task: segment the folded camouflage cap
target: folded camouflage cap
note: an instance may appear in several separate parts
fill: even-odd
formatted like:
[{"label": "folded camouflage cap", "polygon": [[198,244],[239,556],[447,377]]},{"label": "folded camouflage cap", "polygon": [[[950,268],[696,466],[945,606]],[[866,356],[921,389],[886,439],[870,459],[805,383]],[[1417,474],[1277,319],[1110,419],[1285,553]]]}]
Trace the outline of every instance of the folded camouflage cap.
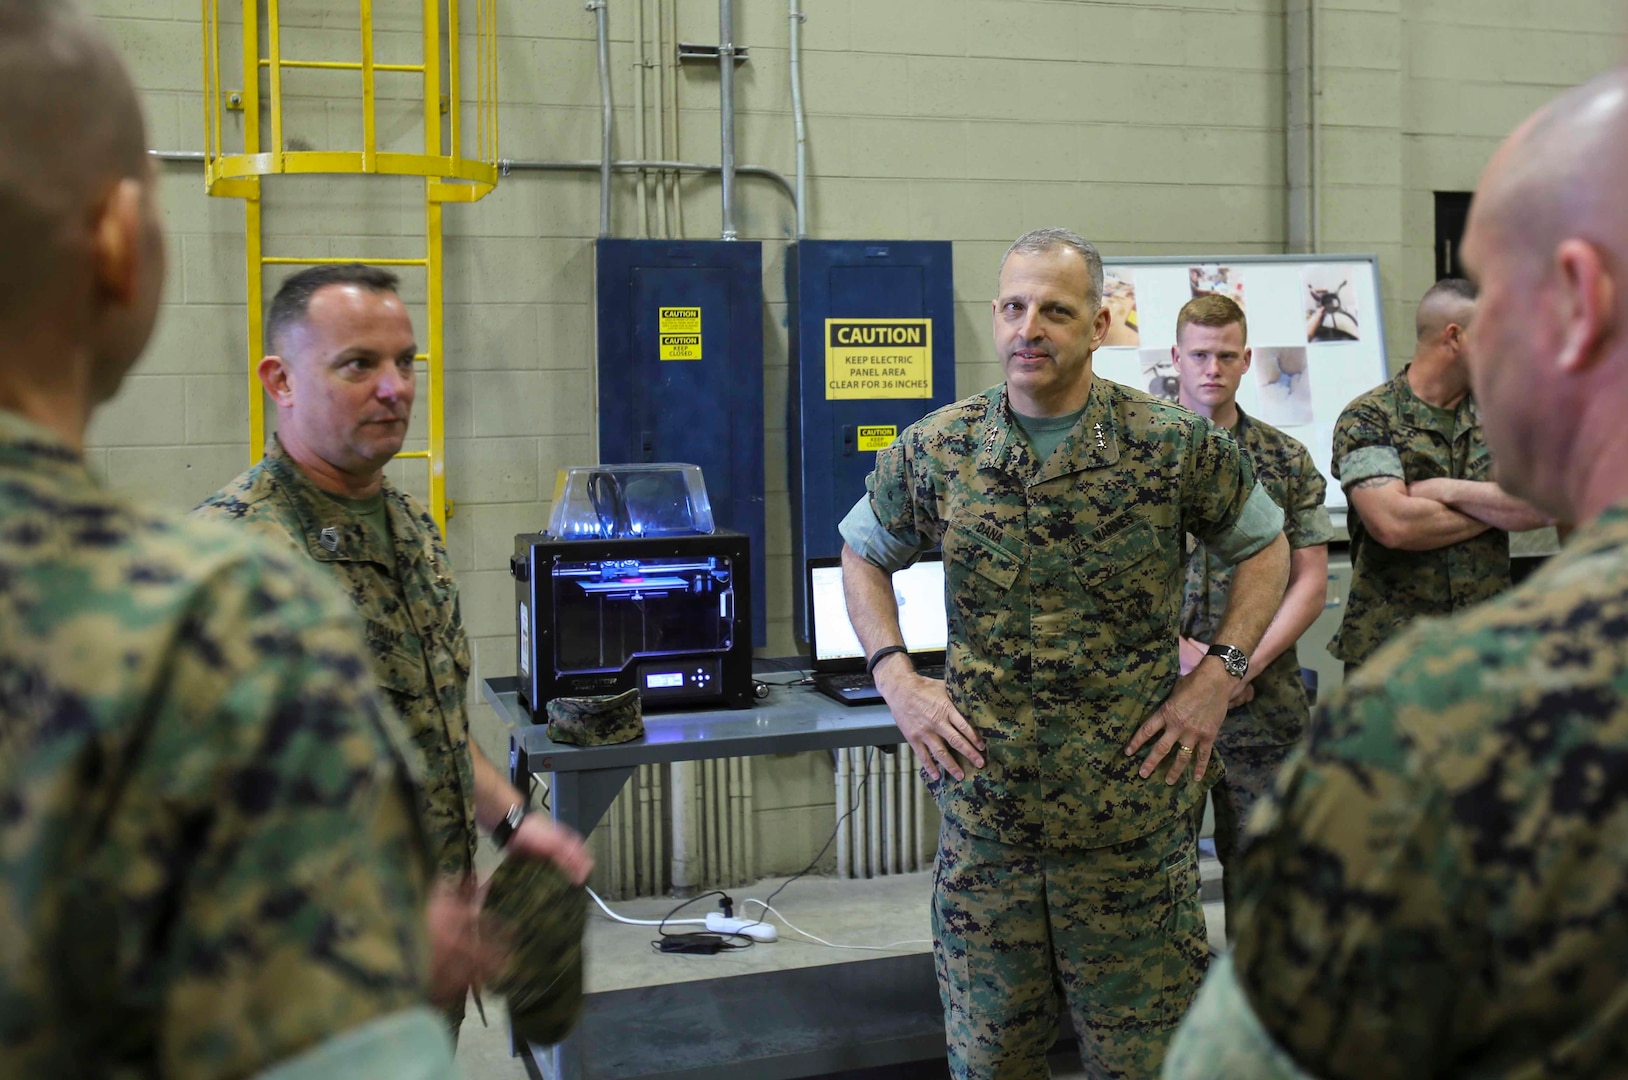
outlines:
[{"label": "folded camouflage cap", "polygon": [[574,1026],[581,1011],[583,994],[583,937],[587,916],[585,888],[572,884],[563,871],[551,861],[510,856],[496,870],[489,881],[482,911],[483,931],[502,938],[507,944],[508,960],[502,973],[488,985],[505,996],[514,1032],[531,1043],[548,1046],[560,1042]]},{"label": "folded camouflage cap", "polygon": [[640,694],[636,688],[617,695],[589,697],[561,697],[550,700],[546,707],[549,723],[547,729],[548,736],[552,741],[581,746],[594,746],[625,742],[642,737],[644,732]]}]

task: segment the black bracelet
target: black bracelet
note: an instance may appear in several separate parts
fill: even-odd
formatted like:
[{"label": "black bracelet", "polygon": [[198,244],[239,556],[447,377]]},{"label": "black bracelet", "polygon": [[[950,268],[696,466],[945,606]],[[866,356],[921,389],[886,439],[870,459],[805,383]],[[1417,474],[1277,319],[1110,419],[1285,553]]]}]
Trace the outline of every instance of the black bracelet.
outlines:
[{"label": "black bracelet", "polygon": [[908,654],[909,650],[903,645],[890,645],[880,649],[868,660],[866,669],[867,675],[873,675],[878,663],[889,655],[900,653]]},{"label": "black bracelet", "polygon": [[493,829],[491,834],[494,845],[500,850],[505,848],[529,811],[522,803],[515,803]]}]

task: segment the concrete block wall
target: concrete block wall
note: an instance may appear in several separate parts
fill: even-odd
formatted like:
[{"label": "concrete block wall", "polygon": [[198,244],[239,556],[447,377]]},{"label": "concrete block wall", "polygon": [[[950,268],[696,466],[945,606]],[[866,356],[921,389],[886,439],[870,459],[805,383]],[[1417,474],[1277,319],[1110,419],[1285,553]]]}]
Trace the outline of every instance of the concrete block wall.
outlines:
[{"label": "concrete block wall", "polygon": [[[965,394],[999,381],[987,316],[997,261],[1009,240],[1031,226],[1067,223],[1113,254],[1276,253],[1289,248],[1288,88],[1290,0],[806,0],[804,73],[811,168],[809,230],[817,238],[923,238],[955,241],[957,388]],[[1546,97],[1622,59],[1623,14],[1615,0],[1318,0],[1323,248],[1380,253],[1393,366],[1406,361],[1412,303],[1431,280],[1432,190],[1469,190],[1496,140]],[[481,203],[446,208],[446,304],[449,542],[482,677],[513,671],[512,595],[505,566],[514,534],[543,524],[556,468],[594,460],[592,272],[599,195],[595,174],[515,172]],[[242,204],[204,196],[197,166],[161,165],[171,270],[163,320],[147,358],[91,429],[90,462],[101,477],[153,504],[183,511],[247,465],[247,344]],[[509,159],[589,160],[600,152],[593,14],[567,0],[504,0],[499,5],[500,153]],[[766,466],[769,504],[770,653],[791,652],[791,517],[786,476],[787,313],[783,258],[795,221],[790,201],[770,180],[741,177],[736,218],[742,237],[765,241]],[[417,255],[422,246],[421,187],[409,180],[266,180],[268,251]],[[202,148],[201,36],[195,0],[84,0],[126,55],[145,98],[154,148]],[[738,71],[738,160],[792,174],[787,10],[782,0],[737,0],[736,39],[752,56]],[[829,757],[758,759],[760,867],[792,871],[812,857],[833,822]],[[312,146],[353,147],[358,134],[355,84],[327,73],[291,81],[287,136]],[[688,64],[677,71],[677,158],[718,160],[717,70]],[[340,57],[355,39],[355,6],[347,0],[283,0],[291,48]],[[633,99],[637,0],[610,0],[617,157],[636,158]],[[417,0],[374,0],[389,60],[416,60]],[[392,147],[415,149],[421,136],[408,85],[381,83],[381,134]],[[689,175],[679,179],[685,236],[718,235],[718,180]],[[718,10],[712,0],[674,0],[680,41],[716,43]],[[633,178],[619,174],[612,201],[617,235],[639,234]],[[495,760],[506,750],[495,716],[479,705],[476,736]],[[403,288],[423,333],[422,276],[407,272]],[[422,493],[422,464],[392,465],[396,482]],[[656,0],[647,0],[646,58],[655,63]],[[651,70],[648,156],[659,156]]]}]

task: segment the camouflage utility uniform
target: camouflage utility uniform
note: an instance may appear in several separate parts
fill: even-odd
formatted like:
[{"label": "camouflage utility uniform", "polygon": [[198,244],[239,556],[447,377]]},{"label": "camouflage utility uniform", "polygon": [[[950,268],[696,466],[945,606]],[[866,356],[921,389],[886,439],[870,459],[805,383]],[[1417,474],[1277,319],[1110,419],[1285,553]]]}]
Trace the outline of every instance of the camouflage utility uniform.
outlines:
[{"label": "camouflage utility uniform", "polygon": [[[370,687],[354,613],[309,571],[228,529],[154,516],[104,491],[89,477],[79,455],[43,429],[0,410],[0,1076],[213,1078],[248,1076],[338,1035],[405,1013],[424,999],[428,958],[422,917],[428,871],[406,748],[395,743],[387,708]],[[426,1011],[397,1038],[433,1037],[426,1052],[447,1054],[441,1028]]]},{"label": "camouflage utility uniform", "polygon": [[[1353,576],[1343,620],[1329,647],[1330,654],[1352,665],[1362,663],[1417,616],[1445,615],[1488,599],[1510,585],[1508,533],[1494,528],[1448,547],[1427,551],[1404,551],[1384,547],[1369,534],[1353,504],[1347,515]],[[1348,494],[1355,483],[1381,476],[1411,483],[1438,477],[1489,482],[1491,462],[1474,399],[1468,396],[1453,409],[1441,409],[1424,402],[1410,389],[1406,369],[1393,379],[1352,401],[1341,414],[1334,433],[1332,471]]]},{"label": "camouflage utility uniform", "polygon": [[1251,465],[1234,440],[1185,410],[1098,378],[1075,429],[1043,464],[1034,460],[1001,386],[939,410],[908,428],[879,458],[868,483],[872,524],[886,536],[867,536],[849,515],[843,534],[856,551],[888,571],[902,565],[901,553],[943,546],[949,618],[947,684],[950,700],[987,741],[986,765],[959,782],[946,774],[931,787],[944,815],[934,893],[935,953],[955,1076],[1042,1077],[1055,1026],[1054,984],[1061,981],[1092,1075],[1139,1078],[1155,1075],[1165,1042],[1198,986],[1207,958],[1204,919],[1198,899],[1194,813],[1219,767],[1203,783],[1138,777],[1142,758],[1123,753],[1135,730],[1172,690],[1178,674],[1176,631],[1187,532],[1235,561],[1262,549],[1281,531],[1281,513],[1255,483]]},{"label": "camouflage utility uniform", "polygon": [[384,491],[393,551],[349,509],[314,486],[273,438],[262,461],[197,507],[194,515],[239,521],[294,548],[300,555],[315,561],[338,583],[363,617],[377,681],[400,715],[409,738],[424,757],[425,812],[434,862],[440,874],[460,878],[472,872],[476,838],[474,789],[466,695],[471,658],[450,566],[436,523],[417,502],[384,481]]},{"label": "camouflage utility uniform", "polygon": [[[1274,1045],[1319,1078],[1381,1080],[1458,1076],[1485,1078],[1621,1078],[1628,1053],[1628,713],[1628,506],[1618,506],[1583,528],[1530,580],[1489,603],[1448,620],[1424,620],[1374,657],[1312,725],[1304,751],[1286,767],[1244,860],[1243,898],[1238,918],[1234,979],[1207,986],[1180,1041],[1193,1047],[1192,1068],[1171,1074],[1181,1078],[1288,1075],[1280,1068],[1241,1068],[1224,1074],[1205,1066],[1245,1047],[1262,1062]],[[1258,1019],[1255,1031],[1216,1021],[1239,1011],[1240,995]]]},{"label": "camouflage utility uniform", "polygon": [[[1292,645],[1252,680],[1253,700],[1228,711],[1216,743],[1225,760],[1226,776],[1212,791],[1215,814],[1215,840],[1229,897],[1243,825],[1254,803],[1269,787],[1273,776],[1303,734],[1309,711],[1296,648]],[[1251,456],[1257,479],[1285,515],[1284,533],[1292,550],[1328,544],[1334,533],[1325,504],[1326,484],[1303,444],[1278,429],[1246,415],[1241,408],[1232,434]],[[1229,564],[1192,537],[1188,537],[1189,556],[1181,619],[1181,635],[1213,644],[1225,610],[1233,573]]]}]

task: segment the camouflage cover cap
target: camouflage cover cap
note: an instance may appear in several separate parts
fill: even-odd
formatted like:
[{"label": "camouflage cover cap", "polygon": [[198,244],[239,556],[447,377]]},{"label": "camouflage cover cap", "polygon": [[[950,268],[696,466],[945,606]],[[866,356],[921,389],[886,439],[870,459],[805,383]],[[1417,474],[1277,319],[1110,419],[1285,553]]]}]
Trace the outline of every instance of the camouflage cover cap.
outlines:
[{"label": "camouflage cover cap", "polygon": [[636,688],[614,696],[576,697],[561,697],[550,700],[546,707],[549,722],[547,730],[548,737],[555,742],[584,746],[604,745],[630,741],[644,736],[640,693]]},{"label": "camouflage cover cap", "polygon": [[483,906],[483,931],[506,939],[510,960],[490,986],[505,995],[514,1032],[528,1041],[542,1046],[560,1042],[575,1024],[581,1010],[583,994],[583,964],[582,941],[587,916],[585,888],[574,885],[552,861],[508,857],[490,878]]}]

